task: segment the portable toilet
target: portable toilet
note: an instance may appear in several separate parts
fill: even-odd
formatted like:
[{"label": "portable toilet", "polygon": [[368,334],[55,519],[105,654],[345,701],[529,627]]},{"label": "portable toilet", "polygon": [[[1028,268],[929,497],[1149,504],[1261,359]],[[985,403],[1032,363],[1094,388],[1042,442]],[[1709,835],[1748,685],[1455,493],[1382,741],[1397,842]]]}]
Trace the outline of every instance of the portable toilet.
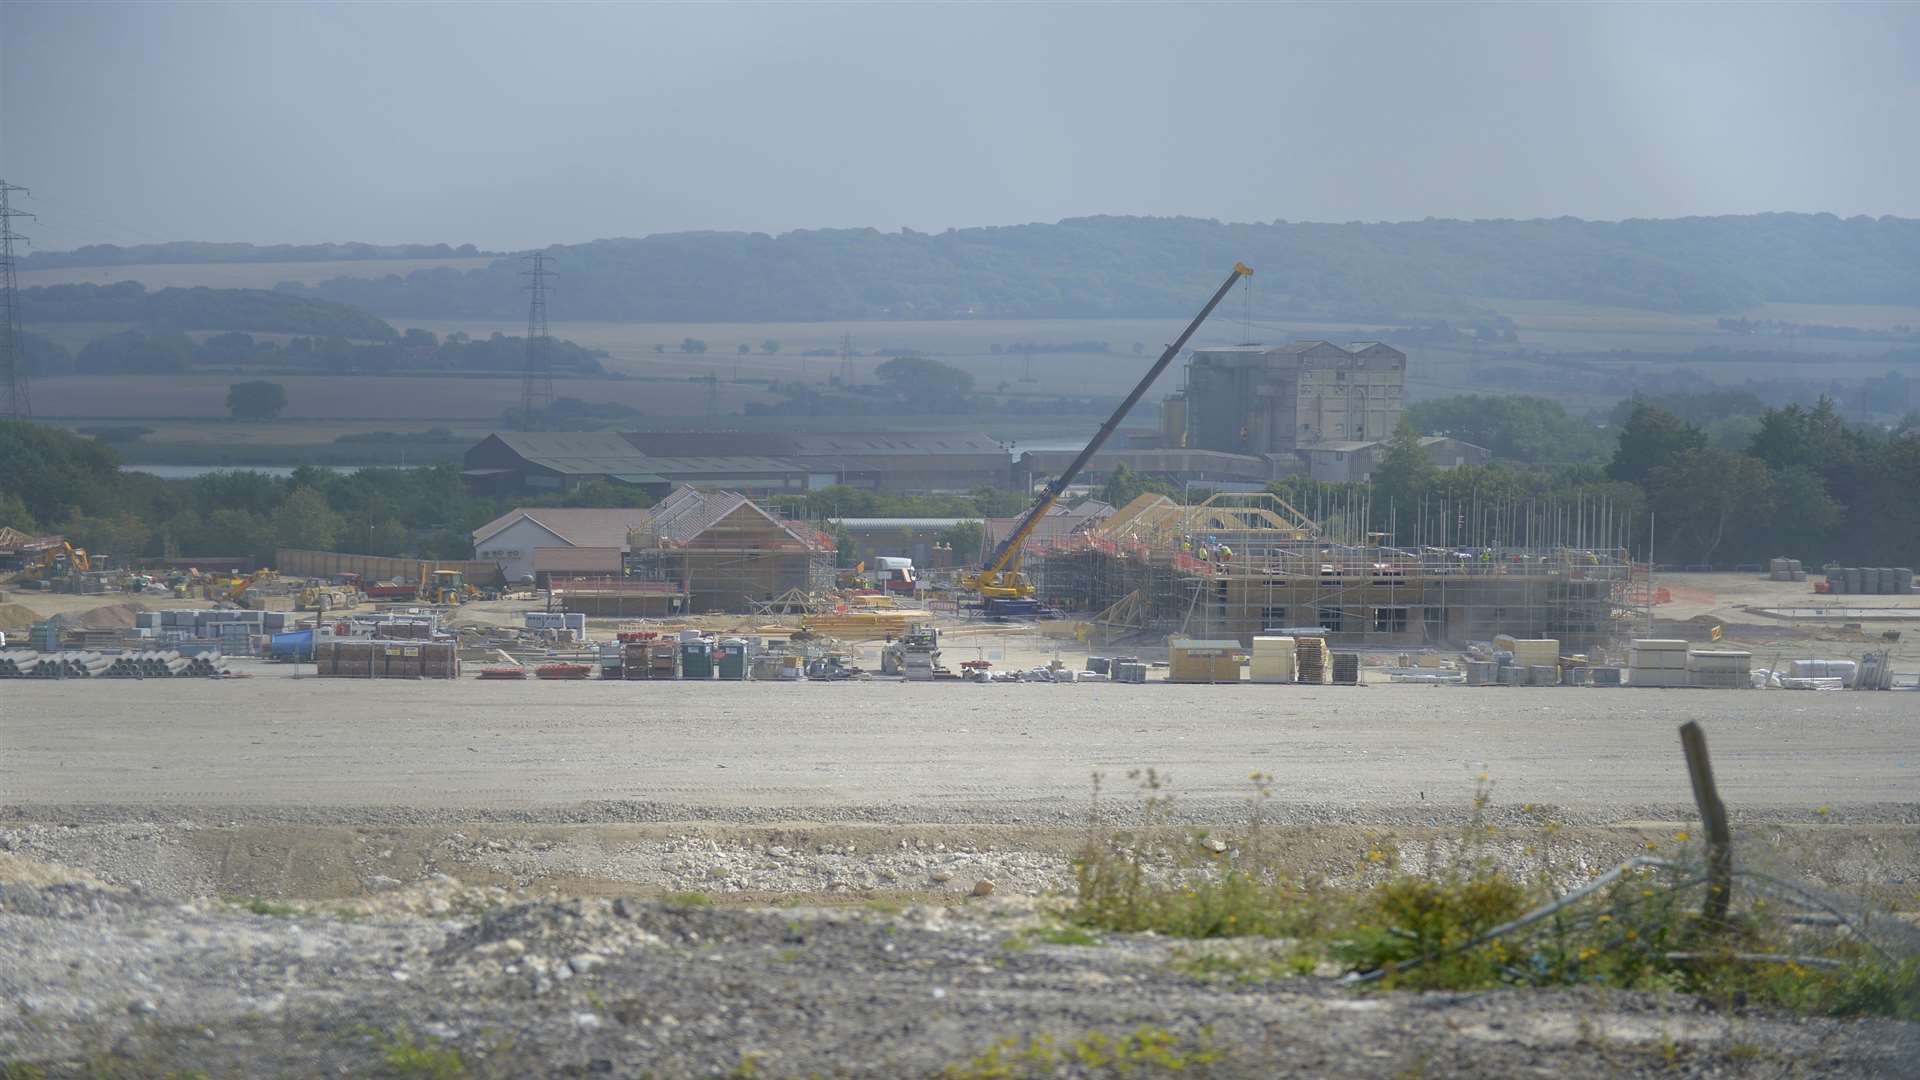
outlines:
[{"label": "portable toilet", "polygon": [[713,649],[714,663],[721,680],[745,680],[749,677],[748,658],[748,643],[742,638],[729,638],[719,642]]},{"label": "portable toilet", "polygon": [[711,680],[714,676],[714,645],[704,640],[687,641],[683,640],[680,644],[680,657],[681,679]]}]

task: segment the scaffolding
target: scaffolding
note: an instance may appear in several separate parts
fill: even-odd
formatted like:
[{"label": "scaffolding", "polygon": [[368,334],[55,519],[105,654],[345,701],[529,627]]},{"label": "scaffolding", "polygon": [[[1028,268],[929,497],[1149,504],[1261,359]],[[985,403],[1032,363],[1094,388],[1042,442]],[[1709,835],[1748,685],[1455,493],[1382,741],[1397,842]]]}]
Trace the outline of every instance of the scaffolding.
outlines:
[{"label": "scaffolding", "polygon": [[[1624,546],[1499,544],[1396,547],[1387,533],[1360,530],[1364,512],[1345,515],[1357,524],[1330,531],[1272,494],[1219,495],[1188,507],[1159,496],[1143,496],[1094,529],[1050,542],[1028,556],[1029,571],[1047,605],[1087,617],[1089,640],[1101,646],[1168,635],[1240,639],[1291,628],[1322,627],[1333,644],[1368,649],[1458,648],[1499,635],[1558,639],[1569,653],[1599,651],[1618,641],[1649,602],[1644,565],[1631,562]],[[1515,517],[1523,536],[1531,536],[1534,524]]]}]

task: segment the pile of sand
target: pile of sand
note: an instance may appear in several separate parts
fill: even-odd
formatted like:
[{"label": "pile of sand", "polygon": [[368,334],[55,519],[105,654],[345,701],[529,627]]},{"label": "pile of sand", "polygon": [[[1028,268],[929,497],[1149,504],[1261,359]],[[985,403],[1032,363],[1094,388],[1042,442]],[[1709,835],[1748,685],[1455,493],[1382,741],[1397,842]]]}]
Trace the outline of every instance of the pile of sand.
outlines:
[{"label": "pile of sand", "polygon": [[14,603],[0,603],[0,629],[12,630],[16,629],[25,630],[41,618],[35,611],[22,605]]},{"label": "pile of sand", "polygon": [[118,603],[95,608],[69,617],[65,620],[69,625],[91,629],[130,629],[136,625],[136,615],[146,610],[143,606],[137,603]]}]

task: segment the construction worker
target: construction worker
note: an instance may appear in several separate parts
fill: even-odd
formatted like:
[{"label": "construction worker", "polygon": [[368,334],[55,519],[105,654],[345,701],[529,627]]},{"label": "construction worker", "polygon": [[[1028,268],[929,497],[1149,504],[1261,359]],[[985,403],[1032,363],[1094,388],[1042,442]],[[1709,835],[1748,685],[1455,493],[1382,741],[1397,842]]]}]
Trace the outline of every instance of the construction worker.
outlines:
[{"label": "construction worker", "polygon": [[1232,556],[1232,552],[1229,546],[1222,544],[1218,549],[1217,553],[1218,561],[1224,563],[1230,560]]}]

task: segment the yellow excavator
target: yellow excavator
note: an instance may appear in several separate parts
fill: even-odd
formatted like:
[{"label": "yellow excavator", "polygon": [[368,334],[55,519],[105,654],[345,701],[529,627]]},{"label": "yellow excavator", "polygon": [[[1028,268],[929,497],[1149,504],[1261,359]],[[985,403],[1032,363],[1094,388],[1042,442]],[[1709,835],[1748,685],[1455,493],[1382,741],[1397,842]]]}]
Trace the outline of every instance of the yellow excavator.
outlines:
[{"label": "yellow excavator", "polygon": [[419,602],[430,604],[457,605],[478,597],[478,590],[464,582],[463,572],[455,570],[428,570],[422,567],[418,596]]},{"label": "yellow excavator", "polygon": [[1065,470],[1047,484],[1040,496],[1021,519],[1012,533],[987,556],[979,570],[962,578],[963,587],[980,598],[977,608],[990,617],[1030,617],[1040,613],[1037,591],[1021,570],[1024,545],[1042,520],[1050,512],[1063,493],[1117,429],[1126,416],[1235,285],[1243,277],[1251,277],[1254,270],[1238,262],[1201,311],[1166,350]]},{"label": "yellow excavator", "polygon": [[22,584],[33,583],[31,587],[59,590],[61,582],[93,570],[93,561],[85,549],[76,548],[64,539],[59,542],[41,549],[32,562],[20,571],[18,579]]}]

